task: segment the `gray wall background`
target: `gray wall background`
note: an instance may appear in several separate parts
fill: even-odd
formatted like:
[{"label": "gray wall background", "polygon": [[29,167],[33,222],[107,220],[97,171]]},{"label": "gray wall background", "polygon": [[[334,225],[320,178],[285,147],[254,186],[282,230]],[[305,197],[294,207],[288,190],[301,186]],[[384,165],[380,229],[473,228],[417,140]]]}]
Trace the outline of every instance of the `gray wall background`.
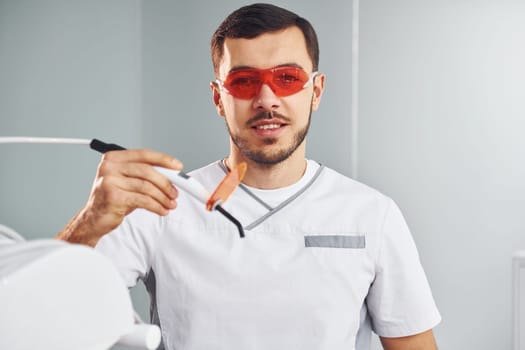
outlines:
[{"label": "gray wall background", "polygon": [[520,0],[453,1],[405,0],[391,2],[384,0],[361,1],[360,13],[359,158],[359,179],[393,196],[401,207],[412,230],[444,321],[435,331],[442,349],[511,349],[512,330],[511,256],[515,250],[525,248],[525,137],[525,2]]},{"label": "gray wall background", "polygon": [[[140,59],[141,14],[139,1],[121,0],[110,1],[0,0],[0,136],[33,136],[97,138],[119,142],[125,145],[140,145],[142,138]],[[86,201],[100,156],[85,146],[41,145],[0,145],[0,221],[30,238],[47,237],[61,229],[69,219]]]},{"label": "gray wall background", "polygon": [[[369,0],[359,3],[359,64],[352,62],[352,2],[275,1],[307,17],[316,26],[321,44],[321,70],[327,74],[327,90],[320,110],[314,114],[307,155],[385,192],[399,203],[413,232],[437,302],[444,319],[435,331],[441,349],[507,349],[511,347],[511,252],[525,246],[525,191],[524,140],[521,135],[525,125],[525,2],[518,0],[453,1],[407,0]],[[248,2],[114,0],[110,1],[0,0],[0,136],[14,135],[98,138],[131,147],[149,147],[179,156],[189,170],[227,155],[226,129],[213,108],[208,83],[213,77],[207,44],[214,29],[230,11]],[[24,234],[29,239],[53,236],[84,203],[100,156],[83,146],[0,145],[0,222]],[[139,311],[147,318],[145,296],[140,288],[133,291]],[[358,68],[359,90],[351,91],[352,67]],[[359,99],[352,104],[352,93],[359,93]]]}]

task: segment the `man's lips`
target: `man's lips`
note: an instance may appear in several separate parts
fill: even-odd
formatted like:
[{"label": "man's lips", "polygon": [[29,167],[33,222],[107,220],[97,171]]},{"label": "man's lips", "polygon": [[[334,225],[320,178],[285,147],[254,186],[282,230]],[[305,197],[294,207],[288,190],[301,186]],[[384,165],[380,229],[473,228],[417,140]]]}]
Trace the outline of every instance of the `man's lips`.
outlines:
[{"label": "man's lips", "polygon": [[275,130],[287,125],[287,123],[279,121],[280,120],[267,120],[267,121],[255,123],[255,124],[251,126],[253,128],[257,130]]},{"label": "man's lips", "polygon": [[255,126],[256,129],[265,130],[276,129],[282,126],[280,125],[282,124],[265,124],[261,125]]},{"label": "man's lips", "polygon": [[273,112],[261,112],[256,115],[247,121],[247,125],[252,128],[258,130],[275,130],[285,126],[289,124],[289,120],[285,117],[280,114]]}]

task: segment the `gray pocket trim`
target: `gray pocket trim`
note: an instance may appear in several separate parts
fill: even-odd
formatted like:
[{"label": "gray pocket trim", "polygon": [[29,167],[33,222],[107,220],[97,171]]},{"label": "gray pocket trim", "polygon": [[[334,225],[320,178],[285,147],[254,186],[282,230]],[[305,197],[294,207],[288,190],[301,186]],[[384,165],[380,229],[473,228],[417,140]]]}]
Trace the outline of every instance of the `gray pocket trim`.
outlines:
[{"label": "gray pocket trim", "polygon": [[304,237],[305,243],[305,247],[337,248],[358,249],[364,249],[366,245],[365,235],[351,235],[353,236],[345,235],[313,235]]}]

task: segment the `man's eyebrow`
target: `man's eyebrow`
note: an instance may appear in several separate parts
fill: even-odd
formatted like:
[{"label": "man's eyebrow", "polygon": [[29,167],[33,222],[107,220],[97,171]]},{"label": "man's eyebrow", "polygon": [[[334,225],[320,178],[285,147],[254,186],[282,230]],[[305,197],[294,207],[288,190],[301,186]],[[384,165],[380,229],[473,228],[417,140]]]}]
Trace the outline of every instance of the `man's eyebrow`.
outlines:
[{"label": "man's eyebrow", "polygon": [[304,68],[300,65],[296,63],[284,63],[286,64],[282,64],[275,67],[273,68],[282,67],[294,67],[299,68],[304,70]]},{"label": "man's eyebrow", "polygon": [[[235,66],[230,69],[228,73],[233,72],[240,70],[249,69],[258,69],[252,66],[242,65],[238,65],[240,66]],[[301,69],[305,69],[302,66],[296,63],[284,63],[270,68],[287,67],[296,67]]]},{"label": "man's eyebrow", "polygon": [[240,66],[235,66],[231,68],[228,72],[228,73],[240,70],[249,69],[254,69],[254,67],[242,65]]}]

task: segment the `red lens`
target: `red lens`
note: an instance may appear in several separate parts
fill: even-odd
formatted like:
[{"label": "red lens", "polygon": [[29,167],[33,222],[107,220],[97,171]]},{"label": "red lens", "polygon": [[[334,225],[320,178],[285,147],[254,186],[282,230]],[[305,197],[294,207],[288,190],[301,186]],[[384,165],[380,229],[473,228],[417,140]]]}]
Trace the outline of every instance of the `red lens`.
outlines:
[{"label": "red lens", "polygon": [[280,67],[272,69],[271,81],[267,82],[277,96],[285,97],[296,93],[302,90],[309,79],[309,75],[303,70],[297,67]]},{"label": "red lens", "polygon": [[261,77],[261,71],[256,69],[243,69],[230,72],[226,78],[223,84],[226,89],[233,97],[244,99],[248,99],[253,97],[259,93],[262,84]]},{"label": "red lens", "polygon": [[230,72],[223,84],[227,91],[234,97],[242,99],[249,99],[255,97],[260,91],[262,85],[267,84],[277,96],[284,97],[294,94],[302,90],[310,77],[303,69],[293,66],[285,66],[261,70],[252,68],[246,69],[242,69]]}]

